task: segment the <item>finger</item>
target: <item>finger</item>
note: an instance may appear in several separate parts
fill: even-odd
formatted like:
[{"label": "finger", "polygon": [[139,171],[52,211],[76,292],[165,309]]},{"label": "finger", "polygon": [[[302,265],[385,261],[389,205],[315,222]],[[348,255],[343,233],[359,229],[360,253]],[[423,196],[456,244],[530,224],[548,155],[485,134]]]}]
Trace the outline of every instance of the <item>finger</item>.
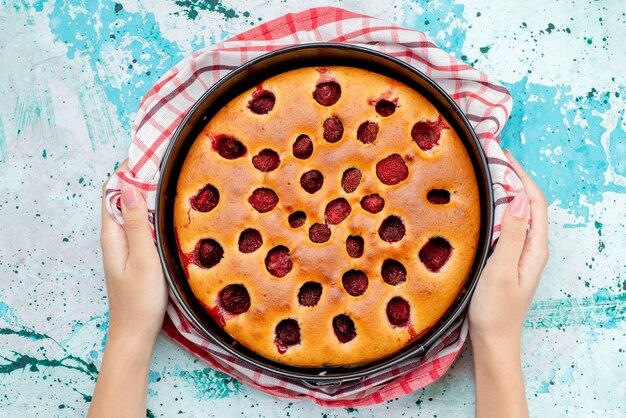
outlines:
[{"label": "finger", "polygon": [[539,188],[508,150],[505,150],[504,152],[511,165],[520,178],[527,193],[530,201],[531,213],[531,226],[529,231],[529,235],[533,236],[533,240],[540,244],[547,246],[548,222],[547,217],[547,200]]},{"label": "finger", "polygon": [[128,167],[128,158],[127,158],[120,163],[115,171],[116,173],[120,171],[126,170]]},{"label": "finger", "polygon": [[[502,218],[500,236],[492,257],[499,268],[508,270],[514,268],[516,272],[523,249],[526,241],[529,210],[529,199],[524,190],[521,190],[508,205]],[[515,274],[516,279],[518,274]],[[502,275],[507,277],[509,275]]]},{"label": "finger", "polygon": [[[117,222],[111,217],[106,208],[106,197],[108,187],[107,187],[110,179],[103,184],[102,189],[102,232],[109,233],[111,229],[113,234],[116,231],[123,231]],[[128,158],[119,165],[115,172],[116,173],[127,169]]]},{"label": "finger", "polygon": [[119,265],[123,266],[127,258],[128,252],[127,240],[123,229],[108,212],[107,207],[107,198],[106,193],[108,180],[103,186],[102,190],[101,219],[101,226],[100,243],[103,253],[103,263],[106,268],[110,268],[121,262]]},{"label": "finger", "polygon": [[124,220],[124,227],[128,241],[129,253],[129,259],[135,257],[138,262],[147,258],[146,255],[155,252],[155,247],[153,241],[149,224],[147,207],[146,203],[138,189],[130,185],[122,187],[121,192],[122,215]]},{"label": "finger", "polygon": [[[525,260],[531,260],[525,268],[527,270],[535,270],[529,276],[539,280],[541,271],[542,271],[547,261],[549,253],[548,246],[548,229],[547,200],[539,188],[517,161],[508,151],[505,151],[505,155],[520,178],[529,196],[530,202],[531,225],[528,233],[528,237],[524,248]],[[531,287],[537,285],[530,283]]]}]

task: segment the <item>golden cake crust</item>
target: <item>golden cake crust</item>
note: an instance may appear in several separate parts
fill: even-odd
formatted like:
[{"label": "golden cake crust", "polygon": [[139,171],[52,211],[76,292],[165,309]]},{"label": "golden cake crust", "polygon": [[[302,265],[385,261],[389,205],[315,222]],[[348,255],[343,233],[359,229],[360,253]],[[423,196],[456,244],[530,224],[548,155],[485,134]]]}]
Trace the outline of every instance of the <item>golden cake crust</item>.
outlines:
[{"label": "golden cake crust", "polygon": [[[353,366],[381,359],[393,354],[435,326],[456,299],[465,282],[474,260],[480,227],[478,187],[471,161],[458,135],[430,102],[407,86],[388,77],[360,69],[345,67],[295,69],[271,78],[228,103],[208,123],[190,149],[180,173],[175,201],[174,222],[182,260],[192,291],[237,342],[274,361],[302,367]],[[326,243],[313,243],[309,238],[309,228],[316,223],[324,223],[327,203],[343,197],[352,207],[349,216],[338,225],[330,225],[331,237]],[[450,257],[438,272],[429,271],[417,254],[433,237],[443,237],[453,247]],[[230,284],[242,284],[249,294],[250,306],[244,314],[225,314],[219,303],[219,292]],[[408,178],[395,185],[384,185],[376,174],[377,163],[391,154],[399,154],[408,168]],[[422,150],[410,136],[415,123],[423,121],[441,124],[439,143],[430,150]],[[264,262],[269,251],[276,246],[287,246],[293,266],[290,272],[280,279],[269,273]],[[200,240],[211,238],[223,248],[223,257],[209,269],[190,261]],[[410,320],[402,326],[392,326],[387,314],[387,303],[398,295],[410,303]],[[407,232],[399,242],[384,242],[378,233],[382,221],[393,214],[401,219]],[[219,204],[207,213],[191,208],[192,198],[209,183],[219,191]],[[260,187],[272,189],[279,198],[277,206],[265,213],[258,213],[247,200]],[[368,276],[368,288],[361,296],[351,296],[342,285],[342,276],[349,270],[360,270]],[[300,342],[286,347],[276,342],[276,327],[285,318],[298,321]],[[406,282],[390,286],[381,279],[381,268],[386,259],[398,260],[407,270]],[[341,98],[331,106],[322,106],[312,96],[318,84],[331,81],[341,85]],[[237,138],[248,149],[242,157],[228,160],[219,155],[214,146],[224,136]],[[332,319],[343,313],[354,321],[356,337],[344,344],[336,337]],[[252,157],[267,149],[275,150],[281,159],[278,169],[262,173],[252,165]],[[319,282],[323,288],[319,302],[313,307],[299,305],[298,292],[304,282]],[[259,249],[248,254],[238,251],[240,233],[249,228],[259,230],[263,241]],[[340,119],[345,130],[342,139],[333,144],[324,139],[323,122],[332,115]],[[256,114],[249,109],[252,98],[262,90],[275,95],[274,107],[266,114]],[[322,188],[311,195],[300,186],[301,175],[316,168],[325,176]],[[313,142],[313,153],[308,159],[295,158],[291,147],[300,134],[307,134]],[[365,144],[356,139],[358,127],[367,120],[378,124],[379,130],[375,143]],[[343,172],[353,166],[360,170],[363,178],[354,192],[348,193],[341,186]],[[377,193],[386,201],[381,213],[371,214],[361,208],[362,197]],[[348,236],[362,236],[365,250],[360,258],[352,258],[345,249]],[[433,204],[426,199],[431,189],[446,189],[451,196],[448,204]],[[376,112],[375,104],[382,98],[396,103],[394,114],[384,117]],[[306,224],[297,228],[289,227],[288,216],[296,211],[306,212]]]}]

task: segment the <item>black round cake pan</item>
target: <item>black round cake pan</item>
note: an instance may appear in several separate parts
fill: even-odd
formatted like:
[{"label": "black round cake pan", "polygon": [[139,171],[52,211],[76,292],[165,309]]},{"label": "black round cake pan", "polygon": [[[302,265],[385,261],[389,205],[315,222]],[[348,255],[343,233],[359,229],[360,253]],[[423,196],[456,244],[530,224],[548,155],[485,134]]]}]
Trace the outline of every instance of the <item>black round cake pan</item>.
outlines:
[{"label": "black round cake pan", "polygon": [[[282,377],[297,379],[314,384],[340,383],[360,379],[389,368],[408,358],[419,356],[451,326],[463,313],[466,309],[488,254],[493,223],[493,198],[490,175],[484,154],[477,138],[468,120],[451,98],[432,80],[419,71],[404,62],[380,52],[352,45],[331,43],[312,43],[289,47],[271,52],[247,62],[227,75],[210,88],[189,111],[175,132],[163,159],[158,189],[155,221],[157,245],[165,275],[174,296],[182,308],[182,312],[207,338],[238,359],[260,369]],[[456,131],[463,142],[472,161],[479,189],[481,206],[481,229],[475,259],[462,291],[456,301],[439,323],[426,337],[414,342],[392,356],[373,363],[354,367],[310,368],[295,367],[275,362],[261,356],[239,344],[210,317],[196,299],[187,281],[178,253],[173,221],[173,211],[179,174],[191,145],[210,119],[226,104],[240,94],[273,76],[290,70],[312,66],[345,66],[366,69],[389,77],[404,83],[420,93],[434,105]]]}]

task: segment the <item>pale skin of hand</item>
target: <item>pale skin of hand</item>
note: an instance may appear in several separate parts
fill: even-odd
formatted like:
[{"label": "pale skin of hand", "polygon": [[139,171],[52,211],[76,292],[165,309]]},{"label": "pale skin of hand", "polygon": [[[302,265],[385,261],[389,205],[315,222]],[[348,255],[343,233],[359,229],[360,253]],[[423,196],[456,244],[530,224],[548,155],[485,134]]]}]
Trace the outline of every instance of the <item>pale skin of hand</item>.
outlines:
[{"label": "pale skin of hand", "polygon": [[477,418],[508,418],[529,417],[521,367],[520,352],[521,336],[524,319],[529,308],[548,258],[548,237],[547,202],[540,190],[510,153],[504,151],[507,159],[522,181],[524,188],[506,208],[499,240],[481,275],[469,308],[469,330],[473,353],[476,379],[476,395],[475,414]]},{"label": "pale skin of hand", "polygon": [[[476,417],[526,417],[528,414],[520,362],[520,346],[522,325],[548,257],[547,238],[547,203],[540,190],[510,154],[506,153],[510,163],[521,178],[527,193],[521,192],[505,211],[500,239],[480,278],[469,308],[470,337],[472,342],[476,375]],[[110,324],[103,360],[89,412],[87,417],[142,417],[146,416],[147,380],[152,351],[162,324],[167,303],[167,289],[159,259],[149,228],[146,203],[137,190],[129,186],[122,190],[122,210],[125,226],[121,228],[107,213],[103,198],[101,242],[109,302]],[[532,224],[527,232],[528,217]],[[119,169],[126,168],[124,162]]]},{"label": "pale skin of hand", "polygon": [[[166,285],[158,254],[149,229],[147,206],[139,191],[131,186],[122,189],[121,204],[125,227],[120,226],[109,215],[104,205],[105,184],[103,191],[101,242],[110,316],[110,324],[101,368],[88,414],[89,418],[106,417],[146,417],[146,409],[149,366],[153,348],[162,325],[168,298]],[[127,166],[124,162],[118,170]]]}]

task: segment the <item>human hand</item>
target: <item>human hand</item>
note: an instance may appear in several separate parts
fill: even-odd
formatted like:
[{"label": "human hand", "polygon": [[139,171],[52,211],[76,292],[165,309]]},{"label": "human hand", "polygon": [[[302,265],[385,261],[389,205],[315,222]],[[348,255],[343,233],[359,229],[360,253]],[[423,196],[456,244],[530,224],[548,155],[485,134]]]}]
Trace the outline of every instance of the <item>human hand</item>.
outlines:
[{"label": "human hand", "polygon": [[520,361],[520,346],[523,323],[548,258],[547,233],[547,202],[540,190],[509,152],[505,150],[505,155],[522,181],[525,190],[520,190],[505,210],[500,237],[493,253],[485,266],[475,290],[469,309],[469,331],[472,344],[476,386],[476,418],[528,418],[528,408],[526,400]]},{"label": "human hand", "polygon": [[[524,318],[529,308],[548,258],[547,221],[547,201],[537,186],[509,152],[505,150],[505,155],[514,169],[521,179],[525,190],[520,190],[505,210],[500,237],[493,253],[485,266],[475,290],[469,309],[469,332],[473,344],[487,344],[514,349],[515,345],[519,346]],[[528,215],[532,224],[528,227]]]},{"label": "human hand", "polygon": [[[153,344],[162,326],[168,298],[167,289],[159,258],[150,230],[146,203],[137,189],[132,186],[124,186],[121,191],[121,204],[124,227],[120,226],[106,211],[104,196],[105,185],[103,189],[102,212],[102,225],[100,241],[102,249],[110,315],[109,338],[131,339]],[[118,170],[126,167],[125,161]]]},{"label": "human hand", "polygon": [[[131,186],[124,186],[121,191],[121,205],[124,227],[120,226],[107,212],[105,204],[106,182],[103,187],[101,243],[110,315],[109,330],[102,363],[88,414],[88,418],[111,417],[132,417],[145,416],[146,410],[149,365],[154,344],[162,325],[168,298],[167,290],[159,258],[150,230],[146,203],[138,190]],[[125,161],[118,169],[122,170],[127,166]]]}]

